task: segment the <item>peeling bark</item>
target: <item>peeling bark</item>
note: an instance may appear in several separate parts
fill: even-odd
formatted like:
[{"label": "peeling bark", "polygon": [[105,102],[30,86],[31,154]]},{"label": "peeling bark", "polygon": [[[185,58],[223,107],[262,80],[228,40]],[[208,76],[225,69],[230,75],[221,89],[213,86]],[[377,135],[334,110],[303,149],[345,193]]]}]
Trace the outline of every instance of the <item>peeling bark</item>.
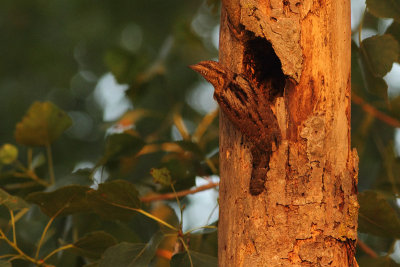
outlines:
[{"label": "peeling bark", "polygon": [[[357,215],[358,211],[357,194],[358,158],[355,150],[350,149],[350,2],[343,0],[333,1],[305,0],[227,0],[223,2],[221,18],[220,51],[220,63],[234,73],[243,75],[271,95],[272,108],[281,132],[282,140],[270,155],[264,191],[258,195],[251,195],[248,187],[252,169],[251,141],[222,113],[220,124],[220,151],[221,169],[219,239],[219,266],[357,266],[354,256],[354,247],[357,235]],[[273,65],[268,65],[274,54],[279,58],[281,65],[279,70]],[[266,88],[266,83],[274,85]]]}]

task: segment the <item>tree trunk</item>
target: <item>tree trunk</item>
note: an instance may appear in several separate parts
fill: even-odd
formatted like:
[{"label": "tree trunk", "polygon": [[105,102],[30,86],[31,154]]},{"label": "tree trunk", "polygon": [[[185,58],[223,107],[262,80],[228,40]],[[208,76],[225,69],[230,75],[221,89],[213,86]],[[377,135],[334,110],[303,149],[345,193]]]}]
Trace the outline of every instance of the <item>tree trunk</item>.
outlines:
[{"label": "tree trunk", "polygon": [[[350,115],[351,57],[350,0],[325,1],[313,0],[224,0],[222,6],[220,42],[220,63],[234,73],[244,75],[260,87],[269,82],[273,85],[262,90],[272,90],[269,95],[282,137],[280,143],[273,144],[267,164],[267,175],[263,183],[264,189],[253,195],[249,188],[254,157],[251,152],[252,140],[235,126],[225,113],[221,112],[220,129],[220,175],[219,266],[358,266],[353,256],[357,232],[357,216],[358,212],[357,193],[358,158],[356,152],[350,148]],[[281,71],[285,76],[284,86],[280,88],[273,80]],[[277,57],[280,62],[279,70],[271,63]]]}]

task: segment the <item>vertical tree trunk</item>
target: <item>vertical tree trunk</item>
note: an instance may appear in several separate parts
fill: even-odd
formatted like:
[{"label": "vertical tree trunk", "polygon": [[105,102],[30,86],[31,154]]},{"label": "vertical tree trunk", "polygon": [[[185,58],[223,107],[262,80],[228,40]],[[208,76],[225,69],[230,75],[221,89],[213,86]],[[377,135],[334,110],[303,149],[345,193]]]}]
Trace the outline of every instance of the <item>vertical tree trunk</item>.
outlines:
[{"label": "vertical tree trunk", "polygon": [[279,145],[273,145],[263,192],[259,194],[250,194],[249,187],[252,165],[251,142],[221,111],[220,132],[220,156],[221,164],[219,242],[219,266],[357,266],[354,256],[354,245],[356,240],[358,204],[356,199],[358,158],[356,152],[350,149],[350,71],[351,67],[350,56],[350,0],[224,0],[222,6],[220,44],[220,63],[233,72],[247,76],[260,86],[267,81],[261,77],[280,74],[269,62],[278,56],[285,79],[284,88],[271,87],[274,91],[272,109],[279,124],[282,139]]}]

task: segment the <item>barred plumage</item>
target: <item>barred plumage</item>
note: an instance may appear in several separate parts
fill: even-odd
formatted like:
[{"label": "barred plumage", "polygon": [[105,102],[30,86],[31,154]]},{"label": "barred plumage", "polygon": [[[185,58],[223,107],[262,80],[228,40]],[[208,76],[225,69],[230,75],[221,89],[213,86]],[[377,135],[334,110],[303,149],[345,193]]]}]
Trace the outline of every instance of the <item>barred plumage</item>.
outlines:
[{"label": "barred plumage", "polygon": [[251,149],[253,170],[250,184],[250,194],[257,195],[263,192],[266,177],[269,166],[270,157],[272,152],[272,142],[279,146],[281,139],[281,134],[276,117],[271,108],[272,104],[268,93],[254,85],[242,75],[234,73],[215,61],[203,61],[190,67],[199,73],[209,82],[215,87],[214,97],[219,104],[221,109],[230,120],[252,144]]}]

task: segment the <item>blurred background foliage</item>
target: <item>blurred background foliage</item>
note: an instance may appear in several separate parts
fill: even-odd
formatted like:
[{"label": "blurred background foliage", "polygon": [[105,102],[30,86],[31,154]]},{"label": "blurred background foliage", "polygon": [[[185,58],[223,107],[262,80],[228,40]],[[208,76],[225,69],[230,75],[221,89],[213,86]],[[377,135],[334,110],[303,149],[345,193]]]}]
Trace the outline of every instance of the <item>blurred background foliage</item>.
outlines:
[{"label": "blurred background foliage", "polygon": [[[126,198],[135,199],[153,192],[173,192],[170,185],[154,184],[150,169],[166,167],[170,173],[174,190],[188,189],[196,184],[195,176],[204,177],[197,182],[209,184],[218,167],[218,127],[216,106],[212,99],[212,88],[187,67],[201,60],[218,57],[219,1],[192,1],[97,1],[65,0],[49,1],[5,0],[0,5],[0,31],[2,36],[0,44],[0,110],[1,118],[0,129],[1,163],[0,184],[4,190],[3,203],[9,203],[12,195],[27,199],[39,205],[43,212],[33,206],[2,207],[0,211],[0,227],[12,242],[13,238],[9,209],[15,211],[16,241],[24,252],[34,258],[43,234],[43,244],[36,259],[42,259],[58,248],[74,242],[74,249],[67,248],[45,261],[56,266],[80,266],[91,263],[95,266],[106,248],[120,242],[118,249],[111,250],[100,266],[116,265],[115,259],[120,259],[118,266],[140,266],[152,259],[157,247],[170,251],[151,261],[154,266],[168,266],[172,251],[186,251],[173,248],[178,237],[161,239],[155,234],[162,230],[157,222],[138,213],[110,206],[98,199],[88,186],[113,196],[113,186],[96,188],[100,182],[122,179],[134,183],[138,191],[132,190]],[[161,203],[142,204],[142,208],[164,221],[174,221],[177,233],[181,230],[213,223],[217,219],[216,201],[217,193],[215,189],[204,202],[209,211],[193,212],[180,228],[174,209],[180,214],[175,198],[170,201],[173,208]],[[216,231],[204,236],[198,230],[191,239],[190,249],[216,256]],[[17,254],[3,238],[0,243],[0,255]],[[56,115],[63,110],[72,119],[72,124],[60,137],[55,129],[65,130],[69,123]],[[134,260],[142,251],[149,239],[154,241],[147,256]],[[44,237],[44,228],[49,220],[44,214],[57,217]],[[28,266],[26,258],[13,260],[13,266]],[[75,243],[91,232],[100,233],[90,236],[88,242]],[[179,206],[190,205],[191,199],[186,197]],[[112,198],[121,205],[126,204],[123,199]],[[122,256],[115,251],[130,251]],[[47,138],[47,134],[56,135],[55,139]],[[189,223],[200,219],[202,224]],[[43,133],[40,129],[43,125],[47,127]],[[49,162],[53,165],[53,170],[48,169]],[[48,161],[50,148],[52,162]],[[180,238],[189,238],[181,232]],[[184,255],[175,264],[185,260]],[[51,182],[53,171],[55,184]],[[186,209],[192,211],[195,204]]]},{"label": "blurred background foliage", "polygon": [[[0,266],[28,266],[216,266],[217,240],[215,228],[218,212],[216,187],[218,180],[218,123],[216,105],[212,98],[213,89],[186,66],[207,59],[218,59],[219,0],[119,1],[59,0],[53,1],[3,0],[0,6],[0,163],[0,259]],[[352,0],[352,86],[353,90],[352,127],[352,144],[357,148],[360,158],[359,189],[360,193],[360,241],[357,252],[361,266],[397,266],[400,261],[399,177],[400,171],[400,74],[399,59],[400,45],[400,4],[389,1],[367,0],[368,12],[363,0]],[[195,185],[214,189],[177,199],[176,195],[182,194]]]}]

